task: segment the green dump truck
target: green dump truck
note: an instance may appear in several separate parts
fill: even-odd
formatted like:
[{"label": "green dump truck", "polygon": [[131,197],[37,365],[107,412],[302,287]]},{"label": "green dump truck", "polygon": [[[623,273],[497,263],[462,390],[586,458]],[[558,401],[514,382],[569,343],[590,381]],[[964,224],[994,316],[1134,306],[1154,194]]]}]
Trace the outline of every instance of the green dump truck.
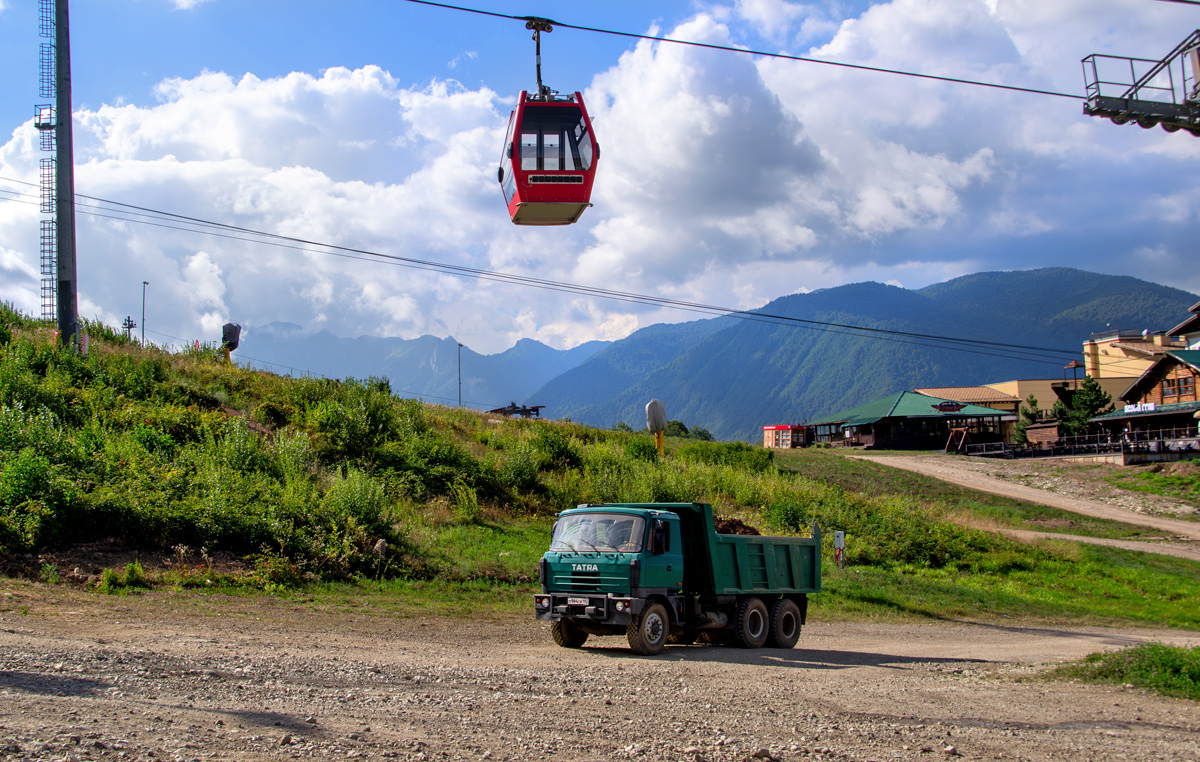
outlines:
[{"label": "green dump truck", "polygon": [[536,619],[550,622],[553,639],[562,647],[580,648],[590,635],[625,635],[633,652],[648,655],[660,653],[667,643],[688,644],[707,632],[709,640],[749,648],[793,648],[806,621],[808,594],[821,590],[821,535],[815,524],[811,537],[772,537],[718,534],[711,505],[698,503],[581,505],[561,513],[554,528],[551,546],[540,561],[541,593],[534,597]]}]

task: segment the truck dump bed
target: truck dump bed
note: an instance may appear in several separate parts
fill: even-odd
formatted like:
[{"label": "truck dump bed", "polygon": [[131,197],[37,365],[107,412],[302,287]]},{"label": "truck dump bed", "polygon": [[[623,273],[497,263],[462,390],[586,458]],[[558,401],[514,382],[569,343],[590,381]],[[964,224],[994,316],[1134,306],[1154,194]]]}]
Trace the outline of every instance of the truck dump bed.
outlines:
[{"label": "truck dump bed", "polygon": [[677,513],[681,518],[685,557],[697,560],[707,556],[709,563],[687,563],[684,587],[693,591],[721,595],[771,594],[778,595],[819,592],[821,585],[821,532],[814,524],[812,537],[774,537],[718,534],[715,529],[711,505],[698,504],[675,504],[660,507]]}]

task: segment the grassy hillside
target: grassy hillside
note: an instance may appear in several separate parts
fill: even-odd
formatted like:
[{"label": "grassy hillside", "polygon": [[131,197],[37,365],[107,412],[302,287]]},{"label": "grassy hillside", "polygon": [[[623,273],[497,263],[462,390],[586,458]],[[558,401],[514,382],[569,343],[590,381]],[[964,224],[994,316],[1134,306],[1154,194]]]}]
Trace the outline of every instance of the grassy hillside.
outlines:
[{"label": "grassy hillside", "polygon": [[[530,586],[556,511],[582,502],[703,501],[771,532],[807,533],[812,523],[849,532],[848,569],[826,568],[826,589],[814,602],[814,616],[1030,617],[1200,627],[1200,613],[1190,604],[1200,593],[1200,569],[1196,564],[1060,543],[1023,545],[981,529],[998,509],[986,497],[970,500],[890,484],[888,472],[846,479],[817,461],[779,467],[772,452],[744,445],[672,440],[668,456],[660,460],[648,436],[547,421],[512,421],[395,397],[384,380],[290,379],[224,364],[213,346],[179,353],[132,346],[112,330],[92,325],[92,357],[83,359],[53,345],[51,328],[4,308],[0,310],[0,552],[16,572],[53,581],[36,554],[102,539],[182,559],[173,577],[133,568],[112,571],[99,581],[108,590],[145,584],[204,585],[206,574],[188,575],[186,550],[245,559],[245,570],[224,583],[273,590],[340,581],[411,592],[415,585],[474,585],[473,590],[498,590],[518,610],[528,599],[510,586]],[[1018,524],[1041,509],[1008,502],[1001,507],[1006,521]],[[1097,526],[1083,529],[1120,537],[1122,529]]]}]

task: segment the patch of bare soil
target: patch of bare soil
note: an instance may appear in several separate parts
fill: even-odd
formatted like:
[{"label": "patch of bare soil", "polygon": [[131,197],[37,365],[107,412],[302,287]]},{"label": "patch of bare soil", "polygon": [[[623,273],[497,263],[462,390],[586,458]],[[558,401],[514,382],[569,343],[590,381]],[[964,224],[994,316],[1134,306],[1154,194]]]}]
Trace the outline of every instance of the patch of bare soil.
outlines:
[{"label": "patch of bare soil", "polygon": [[1200,760],[1200,705],[1127,688],[1045,680],[1048,669],[1065,659],[1155,638],[1195,646],[1200,636],[1188,633],[970,624],[913,625],[809,623],[796,649],[751,651],[709,646],[670,647],[658,657],[635,657],[620,638],[594,638],[581,650],[556,648],[545,626],[526,618],[497,620],[405,619],[360,608],[341,610],[275,599],[153,593],[119,598],[29,583],[0,582],[0,757],[15,760],[274,760],[343,758],[369,760],[681,760],[691,762],[838,760]]},{"label": "patch of bare soil", "polygon": [[226,552],[208,553],[206,549],[179,545],[169,549],[132,549],[114,537],[95,542],[77,544],[35,554],[14,554],[0,559],[0,573],[10,576],[44,580],[49,572],[55,574],[58,579],[77,584],[95,585],[105,569],[123,570],[130,563],[137,562],[148,572],[173,574],[180,579],[191,578],[202,579],[206,576],[228,577],[249,574],[250,568],[244,560],[232,553]]}]

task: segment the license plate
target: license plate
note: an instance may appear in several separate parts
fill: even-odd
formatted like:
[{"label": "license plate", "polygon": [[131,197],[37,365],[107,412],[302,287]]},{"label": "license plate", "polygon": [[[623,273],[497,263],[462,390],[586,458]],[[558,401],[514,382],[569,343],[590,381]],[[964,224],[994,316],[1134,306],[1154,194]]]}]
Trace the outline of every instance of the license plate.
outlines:
[{"label": "license plate", "polygon": [[568,605],[577,606],[587,606],[589,602],[588,598],[576,597],[569,597],[567,600]]}]

